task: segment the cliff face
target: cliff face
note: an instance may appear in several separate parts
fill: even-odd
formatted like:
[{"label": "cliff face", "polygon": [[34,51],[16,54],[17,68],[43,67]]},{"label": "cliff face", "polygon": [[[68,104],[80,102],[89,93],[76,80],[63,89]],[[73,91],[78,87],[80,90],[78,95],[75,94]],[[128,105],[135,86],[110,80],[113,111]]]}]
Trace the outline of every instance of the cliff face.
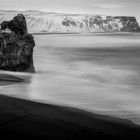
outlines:
[{"label": "cliff face", "polygon": [[[48,32],[140,32],[140,28],[138,23],[135,17],[117,16],[104,16],[90,15],[80,14],[76,15],[72,14],[67,14],[47,13],[43,12],[30,10],[28,11],[23,11],[20,13],[24,14],[25,17],[27,22],[28,31],[33,33]],[[15,11],[11,12],[13,11],[8,12],[4,11],[5,12],[0,12],[0,23],[5,20],[11,20],[11,18],[12,16],[18,13]]]},{"label": "cliff face", "polygon": [[[117,17],[105,16],[107,17],[99,16],[83,16],[85,17],[81,18],[82,20],[80,23],[79,21],[75,22],[71,17],[66,17],[62,22],[63,25],[69,27],[69,28],[74,27],[79,29],[80,30],[85,31],[100,32],[136,32],[140,31],[140,28],[137,22],[135,17]],[[69,30],[71,30],[70,28]]]},{"label": "cliff face", "polygon": [[103,16],[85,15],[77,15],[59,14],[47,14],[35,15],[29,14],[31,15],[25,15],[25,16],[27,20],[27,24],[30,31],[31,32],[140,32],[140,28],[138,23],[135,17],[119,17]]},{"label": "cliff face", "polygon": [[21,14],[18,14],[17,16],[12,19],[14,20],[9,21],[5,21],[1,23],[0,43],[0,69],[4,70],[15,71],[26,71],[32,67],[32,71],[34,71],[33,62],[33,49],[35,45],[34,39],[32,35],[27,33],[27,29],[25,17]]}]

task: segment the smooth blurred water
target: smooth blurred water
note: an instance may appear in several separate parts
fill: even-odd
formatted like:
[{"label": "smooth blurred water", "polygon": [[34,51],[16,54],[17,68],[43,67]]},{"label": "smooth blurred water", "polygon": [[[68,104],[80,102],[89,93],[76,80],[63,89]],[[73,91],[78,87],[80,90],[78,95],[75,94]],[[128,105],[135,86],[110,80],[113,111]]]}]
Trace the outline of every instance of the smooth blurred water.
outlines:
[{"label": "smooth blurred water", "polygon": [[119,117],[129,119],[136,123],[140,124],[140,34],[129,34],[125,33],[107,34],[85,34],[54,34],[38,35],[34,35],[36,45],[34,49],[34,63],[36,71],[36,74],[20,73],[10,72],[6,72],[0,71],[1,75],[8,74],[25,80],[17,83],[2,84],[0,88],[0,94],[2,94],[34,101],[46,103],[50,103],[58,105],[63,105],[87,110],[91,112]]}]

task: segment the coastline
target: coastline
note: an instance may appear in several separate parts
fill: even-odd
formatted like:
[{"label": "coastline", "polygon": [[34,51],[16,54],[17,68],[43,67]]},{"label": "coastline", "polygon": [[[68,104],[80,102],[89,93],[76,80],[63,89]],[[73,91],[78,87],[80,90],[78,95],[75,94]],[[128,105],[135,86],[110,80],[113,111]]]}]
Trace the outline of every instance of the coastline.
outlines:
[{"label": "coastline", "polygon": [[58,106],[47,104],[38,103],[21,99],[10,97],[4,95],[0,95],[0,128],[1,136],[7,138],[12,138],[16,139],[23,138],[33,138],[42,139],[46,138],[51,139],[88,139],[93,139],[106,138],[110,139],[114,138],[121,139],[127,138],[138,139],[140,136],[140,126],[134,124],[130,121],[102,115],[94,114],[81,110],[73,108]]},{"label": "coastline", "polygon": [[35,35],[59,35],[63,34],[61,35],[65,34],[63,35],[67,34],[65,35],[74,34],[76,35],[77,33],[78,35],[87,34],[99,35],[103,34],[104,35],[106,34],[109,35],[107,34],[111,35],[116,34],[123,35],[127,35],[131,34],[129,35],[135,34],[133,35],[140,34],[140,32],[114,32],[116,31],[112,32],[90,32],[86,31],[88,32],[30,32],[30,34]]}]

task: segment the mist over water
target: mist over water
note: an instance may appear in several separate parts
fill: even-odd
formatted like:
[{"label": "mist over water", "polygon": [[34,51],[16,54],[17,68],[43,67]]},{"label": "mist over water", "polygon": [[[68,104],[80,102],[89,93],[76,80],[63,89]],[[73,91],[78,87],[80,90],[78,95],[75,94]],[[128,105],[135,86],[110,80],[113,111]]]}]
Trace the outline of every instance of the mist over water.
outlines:
[{"label": "mist over water", "polygon": [[21,73],[9,72],[5,72],[1,71],[1,76],[4,72],[4,74],[10,74],[11,76],[20,78],[25,80],[24,81],[7,84],[0,86],[0,93],[2,94],[34,101],[46,103],[50,103],[58,105],[63,105],[87,110],[91,112],[96,113],[115,116],[122,118],[129,119],[138,124],[140,124],[140,55],[140,34],[129,34],[125,33],[107,34],[96,34],[88,33],[86,34],[54,34],[38,35],[34,35],[36,45],[34,49],[34,63],[36,71],[36,74]]}]

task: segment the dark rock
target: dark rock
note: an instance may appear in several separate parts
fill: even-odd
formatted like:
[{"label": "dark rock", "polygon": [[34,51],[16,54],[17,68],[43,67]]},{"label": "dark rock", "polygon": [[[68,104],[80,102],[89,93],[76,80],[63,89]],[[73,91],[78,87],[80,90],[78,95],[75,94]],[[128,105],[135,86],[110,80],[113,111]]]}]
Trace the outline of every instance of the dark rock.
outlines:
[{"label": "dark rock", "polygon": [[7,28],[16,33],[17,34],[23,35],[27,33],[27,28],[26,21],[25,17],[21,14],[18,14],[17,16],[12,19],[14,20],[8,21],[3,21],[1,24],[1,29],[4,30]]},{"label": "dark rock", "polygon": [[8,26],[9,22],[7,21],[3,21],[1,24],[1,29],[3,30],[7,28],[8,28]]},{"label": "dark rock", "polygon": [[121,30],[123,32],[140,32],[140,28],[138,22],[137,22],[135,17],[119,17],[121,18],[120,22],[121,21],[123,25],[123,29],[122,27]]},{"label": "dark rock", "polygon": [[5,21],[1,23],[0,43],[0,69],[4,70],[15,71],[26,71],[32,67],[33,67],[32,71],[33,69],[34,71],[33,63],[33,49],[35,45],[34,39],[32,35],[27,33],[27,27],[25,18],[22,14],[18,14],[13,20],[9,21]]}]

